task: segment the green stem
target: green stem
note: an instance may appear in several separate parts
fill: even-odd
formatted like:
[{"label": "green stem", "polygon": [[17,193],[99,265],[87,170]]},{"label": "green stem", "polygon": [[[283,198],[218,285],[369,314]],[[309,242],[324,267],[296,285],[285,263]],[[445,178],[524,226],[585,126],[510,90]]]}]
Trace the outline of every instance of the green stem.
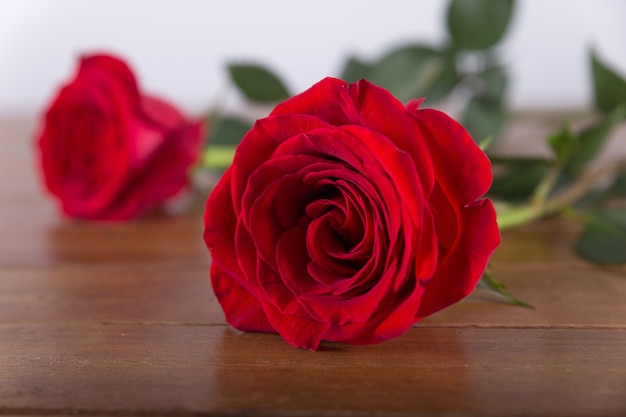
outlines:
[{"label": "green stem", "polygon": [[549,196],[557,182],[560,176],[562,171],[560,167],[556,166],[552,166],[543,178],[536,187],[531,198],[531,204],[536,206],[540,206],[544,205]]},{"label": "green stem", "polygon": [[626,160],[620,160],[607,164],[588,174],[584,175],[569,187],[551,198],[546,200],[546,198],[558,177],[558,171],[554,170],[553,173],[549,173],[540,185],[528,204],[517,206],[513,206],[499,205],[500,209],[497,212],[497,219],[500,230],[511,228],[537,220],[559,212],[564,210],[586,195],[589,191],[595,187],[600,180],[604,179],[608,176],[614,177],[621,172],[626,170]]},{"label": "green stem", "polygon": [[524,206],[508,207],[497,210],[497,221],[499,229],[503,230],[522,225],[541,218],[544,215],[538,206],[530,205],[522,205]]}]

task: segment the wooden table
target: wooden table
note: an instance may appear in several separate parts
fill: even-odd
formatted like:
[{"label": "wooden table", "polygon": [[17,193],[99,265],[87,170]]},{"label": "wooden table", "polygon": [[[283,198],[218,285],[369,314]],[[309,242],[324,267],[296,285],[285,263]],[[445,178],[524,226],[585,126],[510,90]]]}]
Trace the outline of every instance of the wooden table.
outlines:
[{"label": "wooden table", "polygon": [[549,221],[503,234],[503,244],[493,259],[494,271],[515,295],[537,306],[534,310],[511,306],[491,295],[476,291],[470,298],[416,325],[404,336],[375,346],[357,347],[326,343],[319,352],[293,349],[275,335],[240,333],[228,327],[210,289],[208,274],[210,260],[202,241],[201,208],[179,218],[155,218],[123,224],[92,224],[63,220],[57,215],[52,201],[41,193],[34,163],[32,138],[35,125],[31,120],[0,119],[0,392],[0,415],[194,415],[399,416],[409,415],[488,416],[626,416],[626,267],[597,267],[574,256],[571,245],[580,225],[570,221]]}]

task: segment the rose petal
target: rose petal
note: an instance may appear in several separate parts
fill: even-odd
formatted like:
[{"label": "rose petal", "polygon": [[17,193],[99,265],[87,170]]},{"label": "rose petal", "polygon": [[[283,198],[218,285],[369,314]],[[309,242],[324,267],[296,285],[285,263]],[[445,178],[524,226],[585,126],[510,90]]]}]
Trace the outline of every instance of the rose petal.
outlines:
[{"label": "rose petal", "polygon": [[232,165],[233,184],[232,189],[232,198],[234,202],[235,215],[239,216],[241,209],[241,199],[246,189],[248,180],[254,171],[265,162],[271,159],[272,154],[278,145],[289,138],[314,129],[329,127],[327,123],[316,117],[296,115],[284,115],[286,116],[275,117],[258,120],[250,131],[245,135],[237,149]]},{"label": "rose petal", "polygon": [[235,232],[237,225],[237,219],[234,214],[233,206],[231,198],[231,176],[229,167],[207,199],[204,216],[204,229],[203,238],[207,247],[211,251],[212,261],[230,277],[242,277],[243,275],[239,264],[235,242]]},{"label": "rose petal", "polygon": [[295,299],[299,299],[301,295],[323,294],[327,294],[329,290],[329,286],[314,279],[308,272],[307,267],[311,260],[307,250],[306,239],[306,230],[301,227],[294,227],[283,234],[279,240],[276,249],[276,259],[278,266],[278,271],[282,280],[285,285],[292,293]]},{"label": "rose petal", "polygon": [[147,123],[149,123],[166,131],[168,130],[175,129],[185,123],[185,118],[179,110],[171,104],[158,98],[145,95],[140,98],[140,107],[141,111],[138,115],[142,116],[143,120]]},{"label": "rose petal", "polygon": [[281,115],[313,115],[335,126],[351,124],[361,124],[362,118],[355,105],[349,91],[351,86],[344,81],[334,78],[328,77],[315,84],[303,93],[294,96],[278,104],[271,113],[270,117]]},{"label": "rose petal", "polygon": [[286,342],[295,347],[316,350],[323,338],[324,334],[330,326],[329,324],[282,313],[269,303],[262,303],[266,315],[271,324]]},{"label": "rose petal", "polygon": [[[376,320],[372,320],[364,323],[359,327],[343,326],[334,326],[326,332],[325,337],[329,340],[338,341],[358,345],[375,344],[401,335],[407,331],[415,321],[414,314],[421,298],[423,293],[423,288],[419,285],[415,285],[413,289],[408,289],[403,292],[397,294],[395,299],[385,304],[389,310],[380,311],[376,315]],[[407,280],[407,285],[411,282]]]},{"label": "rose petal", "polygon": [[267,319],[260,303],[250,293],[216,265],[212,263],[211,270],[211,281],[214,292],[224,312],[227,322],[237,329],[244,331],[275,332],[275,330]]},{"label": "rose petal", "polygon": [[423,195],[428,196],[433,188],[435,168],[432,163],[427,145],[421,137],[417,128],[411,116],[400,102],[388,91],[365,80],[360,80],[357,84],[352,84],[350,89],[353,101],[356,105],[359,113],[363,118],[362,126],[384,136],[393,142],[395,146],[406,152],[412,157]]},{"label": "rose petal", "polygon": [[94,54],[81,58],[79,72],[83,72],[94,77],[100,74],[105,74],[106,77],[112,77],[127,91],[132,92],[134,91],[138,93],[138,89],[136,80],[131,70],[125,62],[115,57],[104,54]]},{"label": "rose petal", "polygon": [[257,275],[258,281],[257,292],[258,300],[264,303],[271,304],[275,309],[283,314],[297,316],[303,318],[309,318],[310,316],[296,298],[293,292],[285,285],[285,281],[278,271],[271,268],[259,257],[257,264]]},{"label": "rose petal", "polygon": [[107,217],[113,219],[120,219],[131,218],[160,203],[176,195],[189,185],[189,173],[186,168],[191,166],[196,160],[201,143],[202,133],[202,124],[185,124],[176,130],[161,133],[161,144],[147,160],[143,161],[143,165],[135,171],[135,175],[127,181],[117,195]]},{"label": "rose petal", "polygon": [[352,84],[348,84],[341,80],[330,78],[325,78],[304,92],[289,99],[280,104],[272,111],[271,116],[301,114],[314,115],[335,126],[350,125],[356,125],[363,126],[386,137],[393,142],[395,146],[409,153],[415,162],[417,172],[425,195],[429,194],[434,182],[434,169],[429,157],[429,151],[420,135],[419,131],[413,119],[400,102],[387,91],[365,80]]},{"label": "rose petal", "polygon": [[496,222],[495,211],[490,200],[480,200],[461,210],[459,217],[459,235],[453,247],[449,248],[447,255],[442,259],[432,280],[424,284],[425,288],[419,310],[415,317],[424,317],[434,313],[460,300],[466,296],[473,290],[485,269],[489,258],[500,243],[500,236]]},{"label": "rose petal", "polygon": [[305,206],[311,192],[301,178],[305,174],[299,171],[304,167],[319,166],[319,158],[301,155],[293,155],[271,160],[259,167],[250,177],[248,186],[243,196],[243,212],[248,214],[241,219],[248,228],[261,257],[276,270],[275,250],[276,244],[282,232],[298,223],[300,217],[305,216]]},{"label": "rose petal", "polygon": [[492,177],[490,161],[485,154],[476,144],[464,128],[444,113],[433,109],[417,110],[417,102],[412,102],[406,107],[414,117],[425,141],[429,147],[438,181],[449,200],[459,206],[470,204],[485,194],[491,185]]}]

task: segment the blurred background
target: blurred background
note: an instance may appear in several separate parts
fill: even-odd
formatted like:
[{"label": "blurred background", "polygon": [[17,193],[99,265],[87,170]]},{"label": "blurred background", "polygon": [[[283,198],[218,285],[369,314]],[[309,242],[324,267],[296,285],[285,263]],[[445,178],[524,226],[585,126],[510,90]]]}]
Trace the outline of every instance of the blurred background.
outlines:
[{"label": "blurred background", "polygon": [[[434,45],[444,42],[446,0],[401,1],[317,0],[313,2],[297,2],[285,0],[174,1],[156,0],[111,1],[79,0],[0,0],[0,114],[37,114],[52,96],[60,84],[71,77],[79,54],[100,51],[114,52],[127,60],[138,76],[144,91],[166,97],[189,112],[201,112],[211,106],[228,84],[225,67],[227,62],[260,62],[280,74],[294,93],[303,90],[326,75],[338,75],[347,56],[354,55],[364,59],[375,59],[394,46],[418,41]],[[538,108],[581,108],[590,106],[592,94],[588,52],[593,46],[606,62],[622,72],[626,72],[626,3],[622,0],[518,0],[510,30],[499,47],[502,59],[509,69],[511,80],[507,103],[515,109]]]}]

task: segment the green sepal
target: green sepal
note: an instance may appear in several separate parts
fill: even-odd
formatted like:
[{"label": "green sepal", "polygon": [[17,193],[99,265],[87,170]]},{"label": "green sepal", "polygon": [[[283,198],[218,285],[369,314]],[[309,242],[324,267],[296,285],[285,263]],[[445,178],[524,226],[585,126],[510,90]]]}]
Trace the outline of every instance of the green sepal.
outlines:
[{"label": "green sepal", "polygon": [[483,274],[479,283],[482,287],[487,289],[499,295],[504,298],[509,302],[514,305],[522,307],[534,309],[534,306],[522,300],[517,298],[510,293],[507,289],[505,285],[499,282],[493,275],[486,271]]}]

